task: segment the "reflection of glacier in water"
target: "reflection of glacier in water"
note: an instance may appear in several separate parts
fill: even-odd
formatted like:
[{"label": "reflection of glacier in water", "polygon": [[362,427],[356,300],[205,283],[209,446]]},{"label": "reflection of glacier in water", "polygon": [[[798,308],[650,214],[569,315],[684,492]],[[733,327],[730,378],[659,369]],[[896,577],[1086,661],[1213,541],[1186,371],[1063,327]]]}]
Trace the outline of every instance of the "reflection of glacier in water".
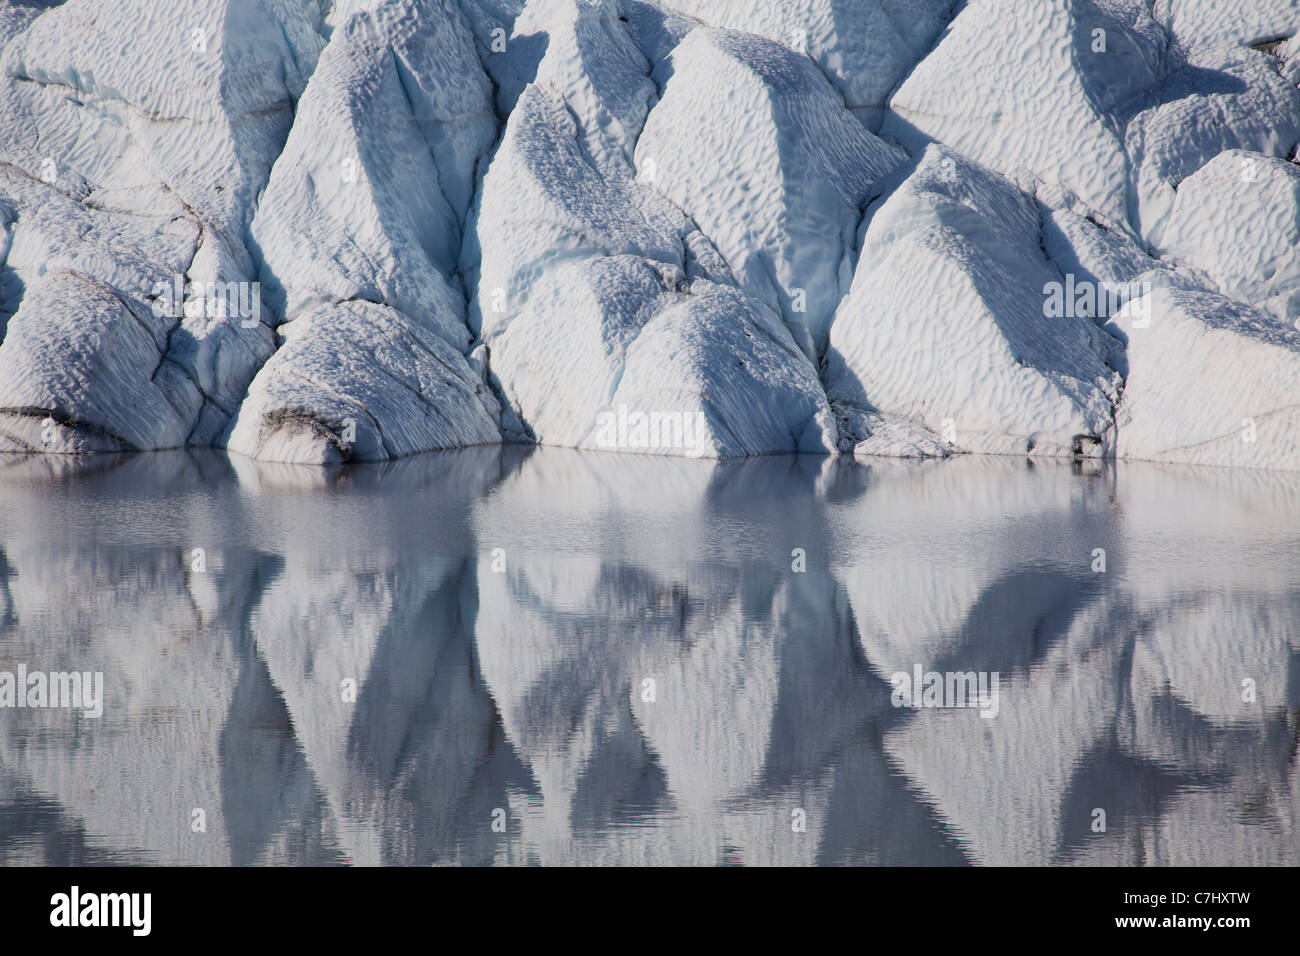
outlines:
[{"label": "reflection of glacier in water", "polygon": [[[720,463],[561,451],[480,448],[334,472],[257,464],[212,453],[0,462],[0,666],[103,671],[106,703],[99,721],[64,710],[0,709],[0,862],[269,863],[935,863],[1298,864],[1297,728],[1300,724],[1300,480],[1296,476],[1119,464],[1117,472],[999,459],[960,459],[930,464],[782,458]],[[1001,673],[1000,712],[894,709],[888,677],[912,667]],[[1107,571],[1092,573],[1094,548],[1106,549]],[[191,570],[192,549],[205,549],[206,572]],[[807,571],[792,571],[792,551],[804,549]]]}]

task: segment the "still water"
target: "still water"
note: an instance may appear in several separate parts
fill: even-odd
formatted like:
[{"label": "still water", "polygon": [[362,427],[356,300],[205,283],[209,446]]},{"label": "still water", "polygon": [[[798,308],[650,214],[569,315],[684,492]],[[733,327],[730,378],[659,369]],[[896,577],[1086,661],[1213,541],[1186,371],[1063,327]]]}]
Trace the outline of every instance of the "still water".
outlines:
[{"label": "still water", "polygon": [[[792,458],[716,463],[543,449],[483,448],[335,470],[266,465],[207,451],[67,460],[0,459],[0,671],[102,673],[102,716],[72,707],[0,707],[0,863],[329,864],[1300,864],[1300,476],[1127,464],[1104,467],[985,458],[919,463]],[[996,716],[971,707],[901,707],[891,677],[919,670],[997,679]]]}]

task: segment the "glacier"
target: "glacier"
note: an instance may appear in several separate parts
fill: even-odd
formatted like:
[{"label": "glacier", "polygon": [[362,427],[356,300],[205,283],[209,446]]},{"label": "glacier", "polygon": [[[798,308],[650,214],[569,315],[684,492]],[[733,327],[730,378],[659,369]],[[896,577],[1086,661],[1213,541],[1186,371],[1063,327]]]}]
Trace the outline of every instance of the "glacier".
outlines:
[{"label": "glacier", "polygon": [[753,0],[176,0],[0,0],[0,452],[39,456],[214,446],[257,461],[320,465],[394,459],[438,449],[516,443],[703,459],[787,453],[925,458],[970,454],[1142,460],[1300,471],[1300,0]]}]

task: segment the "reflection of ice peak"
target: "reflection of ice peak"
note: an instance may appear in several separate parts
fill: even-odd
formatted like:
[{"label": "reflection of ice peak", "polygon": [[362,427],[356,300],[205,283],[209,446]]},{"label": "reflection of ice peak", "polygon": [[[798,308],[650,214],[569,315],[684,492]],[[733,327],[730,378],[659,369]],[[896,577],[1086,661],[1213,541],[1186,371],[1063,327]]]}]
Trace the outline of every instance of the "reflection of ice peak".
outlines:
[{"label": "reflection of ice peak", "polygon": [[[1284,557],[1296,552],[1296,496],[1290,482],[1241,472],[1237,480],[1123,464],[1090,477],[1063,465],[966,459],[931,465],[778,458],[748,462],[669,461],[545,449],[523,454],[486,448],[378,466],[348,466],[319,487],[288,470],[184,452],[53,474],[19,464],[0,485],[0,669],[37,664],[104,671],[108,700],[100,721],[40,710],[4,711],[0,739],[6,781],[84,830],[96,853],[164,862],[768,862],[1295,863],[1297,688],[1300,598]],[[918,664],[940,671],[1001,671],[999,715],[891,706],[889,674]],[[194,809],[206,811],[206,836],[189,828]],[[1095,809],[1107,811],[1107,832],[1092,831]],[[202,572],[188,558],[196,546],[207,554]]]}]

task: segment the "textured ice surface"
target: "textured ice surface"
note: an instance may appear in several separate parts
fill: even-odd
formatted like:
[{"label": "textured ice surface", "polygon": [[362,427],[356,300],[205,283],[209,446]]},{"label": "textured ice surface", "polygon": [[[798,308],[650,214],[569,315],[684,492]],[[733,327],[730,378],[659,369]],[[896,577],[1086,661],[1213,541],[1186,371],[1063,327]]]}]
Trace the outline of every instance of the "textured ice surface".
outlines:
[{"label": "textured ice surface", "polygon": [[864,408],[919,424],[963,451],[1071,455],[1110,440],[1111,409],[1117,393],[1117,374],[1106,362],[1114,346],[1089,316],[1045,314],[1045,287],[1062,279],[1042,254],[1038,208],[1009,181],[933,145],[913,173],[875,213],[866,231],[860,268],[832,328],[827,380],[829,398],[843,419],[852,423]]},{"label": "textured ice surface", "polygon": [[360,9],[337,27],[298,109],[298,120],[271,177],[250,233],[262,255],[267,305],[282,317],[280,349],[256,376],[229,435],[229,448],[258,457],[284,461],[381,460],[433,449],[496,442],[496,401],[466,357],[472,340],[465,319],[465,297],[456,268],[477,169],[497,133],[489,80],[478,67],[472,39],[461,18],[437,1],[387,0],[370,9]]},{"label": "textured ice surface", "polygon": [[875,129],[879,124],[888,96],[909,71],[929,50],[948,21],[957,0],[781,0],[777,2],[747,2],[743,0],[673,0],[665,5],[708,24],[764,36],[807,55],[823,71],[842,97],[845,105]]},{"label": "textured ice surface", "polygon": [[1156,284],[1141,309],[1126,310],[1112,320],[1112,325],[1127,341],[1125,356],[1127,375],[1118,418],[1120,453],[1133,458],[1203,464],[1300,470],[1300,331],[1268,314],[1213,293]]},{"label": "textured ice surface", "polygon": [[1178,62],[1148,99],[1153,100],[1130,120],[1124,133],[1130,166],[1130,217],[1135,228],[1156,240],[1182,183],[1219,154],[1227,150],[1244,149],[1283,159],[1292,157],[1300,140],[1300,94],[1295,79],[1282,76],[1277,58],[1249,49],[1214,46],[1199,51],[1196,63]]},{"label": "textured ice surface", "polygon": [[[293,110],[323,44],[299,6],[287,3],[222,0],[160,5],[73,2],[44,11],[4,43],[0,64],[0,156],[5,172],[0,201],[13,232],[4,266],[7,311],[18,313],[6,329],[0,360],[6,367],[0,411],[0,446],[61,451],[108,448],[156,448],[211,441],[238,406],[253,372],[274,348],[265,324],[214,318],[200,299],[199,308],[155,310],[158,283],[249,282],[255,271],[243,238],[262,188],[294,118]],[[48,417],[60,424],[51,439],[31,440]],[[33,294],[51,282],[58,284],[58,293]],[[28,291],[18,301],[7,291],[20,285]],[[143,338],[122,325],[149,326]],[[135,339],[131,349],[113,346]]]},{"label": "textured ice surface", "polygon": [[[0,0],[0,451],[68,453],[218,444],[258,458],[311,463],[391,458],[443,447],[511,441],[704,457],[799,451],[942,458],[961,451],[1063,456],[1118,455],[1295,469],[1291,389],[1300,355],[1287,328],[1300,317],[1296,151],[1300,143],[1300,10],[1294,0],[982,0],[345,0],[209,0],[34,3]],[[1048,305],[1053,284],[1082,296],[1063,312]],[[1228,440],[1245,419],[1256,421],[1256,442]]]},{"label": "textured ice surface", "polygon": [[[1120,123],[1110,114],[1123,111],[1157,81],[1167,38],[1136,2],[1109,4],[1087,0],[990,0],[965,5],[934,51],[915,68],[891,100],[883,130],[916,151],[927,139],[938,141],[1026,185],[1038,178],[1070,188],[1097,210],[1120,221],[1124,218],[1127,166]],[[1093,30],[1105,30],[1105,52],[1094,52]]]},{"label": "textured ice surface", "polygon": [[230,436],[229,449],[271,461],[318,463],[347,460],[379,461],[424,451],[497,442],[496,401],[479,373],[461,352],[433,332],[388,306],[358,300],[323,306],[284,326],[284,342],[254,380]]},{"label": "textured ice surface", "polygon": [[[550,48],[537,69],[540,78],[561,70],[579,70],[582,78],[557,88],[540,80],[521,93],[482,189],[472,244],[479,246],[476,311],[492,374],[509,408],[505,430],[545,443],[708,457],[834,449],[836,434],[815,367],[773,308],[738,291],[726,263],[698,227],[619,151],[608,149],[608,126],[640,130],[653,91],[648,62],[638,52],[621,21],[592,4],[554,3],[562,30],[586,41],[577,60],[561,46]],[[608,91],[645,90],[633,101],[613,100]]]},{"label": "textured ice surface", "polygon": [[307,307],[350,299],[380,300],[432,326],[450,320],[448,337],[468,342],[463,317],[463,292],[454,287],[462,224],[472,196],[475,170],[497,134],[489,80],[475,64],[472,40],[460,20],[439,2],[387,0],[371,10],[361,10],[337,29],[299,106],[295,127],[284,147],[258,209],[251,234],[265,261],[264,299],[287,321]]},{"label": "textured ice surface", "polygon": [[1228,45],[1253,45],[1292,36],[1300,26],[1296,19],[1300,9],[1295,0],[1252,0],[1245,4],[1238,0],[1157,0],[1154,7],[1158,18],[1180,42],[1189,47]]},{"label": "textured ice surface", "polygon": [[637,166],[643,179],[684,209],[717,246],[742,290],[778,311],[801,339],[809,335],[817,355],[823,353],[831,318],[852,277],[857,226],[872,185],[906,157],[862,128],[845,109],[807,58],[773,42],[730,31],[701,29],[690,34],[671,55],[672,77],[647,121],[637,148]]},{"label": "textured ice surface", "polygon": [[1293,322],[1300,314],[1300,167],[1292,163],[1246,151],[1234,150],[1221,153],[1181,184],[1169,217],[1157,237],[1162,254],[1196,267],[1218,285],[1220,291],[1246,302],[1266,306],[1281,318]]}]

